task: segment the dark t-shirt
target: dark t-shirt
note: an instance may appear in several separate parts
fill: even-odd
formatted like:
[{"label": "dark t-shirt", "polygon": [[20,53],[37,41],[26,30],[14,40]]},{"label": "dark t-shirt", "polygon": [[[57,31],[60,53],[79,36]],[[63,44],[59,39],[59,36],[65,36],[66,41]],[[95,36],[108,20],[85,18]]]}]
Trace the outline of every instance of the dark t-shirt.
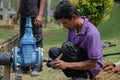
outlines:
[{"label": "dark t-shirt", "polygon": [[38,14],[40,4],[40,0],[21,0],[21,4],[20,13],[21,17],[36,17]]}]

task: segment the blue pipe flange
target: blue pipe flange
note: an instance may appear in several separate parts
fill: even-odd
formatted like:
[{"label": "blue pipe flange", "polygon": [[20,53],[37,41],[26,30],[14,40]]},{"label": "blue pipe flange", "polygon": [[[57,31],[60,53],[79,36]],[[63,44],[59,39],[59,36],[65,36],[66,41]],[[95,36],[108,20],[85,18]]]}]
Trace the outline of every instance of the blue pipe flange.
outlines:
[{"label": "blue pipe flange", "polygon": [[38,58],[37,56],[38,60],[38,68],[40,72],[42,69],[42,57],[43,53],[41,52],[43,52],[41,48],[40,47],[36,48],[38,49]]},{"label": "blue pipe flange", "polygon": [[17,71],[17,57],[18,49],[19,48],[15,47],[13,49],[13,71]]}]

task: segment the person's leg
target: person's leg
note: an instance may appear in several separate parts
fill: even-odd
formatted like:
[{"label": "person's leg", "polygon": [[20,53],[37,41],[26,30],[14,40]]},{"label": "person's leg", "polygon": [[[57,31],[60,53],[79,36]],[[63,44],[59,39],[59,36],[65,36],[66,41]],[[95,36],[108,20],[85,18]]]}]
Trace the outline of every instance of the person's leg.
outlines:
[{"label": "person's leg", "polygon": [[[32,20],[32,24],[33,36],[35,37],[36,41],[36,47],[40,47],[42,50],[43,46],[43,38],[42,29],[42,25],[40,26],[36,26],[34,23],[35,18],[33,16]],[[41,68],[40,69],[36,68],[32,68],[33,72],[32,70],[31,76],[38,76],[40,71],[42,71],[43,65],[41,62]]]},{"label": "person's leg", "polygon": [[[18,72],[16,72],[15,77],[17,80],[18,78],[21,79],[22,78],[22,74],[27,74],[27,71],[29,71],[29,67],[21,66]],[[20,39],[23,37],[25,29],[26,22],[26,18],[21,17],[20,20]]]},{"label": "person's leg", "polygon": [[33,34],[36,39],[36,45],[37,47],[41,47],[42,49],[43,45],[43,38],[42,29],[42,25],[40,26],[36,26],[34,23],[35,18],[32,18],[32,22],[33,30]]},{"label": "person's leg", "polygon": [[[78,50],[78,46],[77,48],[72,42],[67,42],[63,43],[63,44],[61,48],[58,48],[54,47],[50,49],[48,53],[49,53],[49,57],[53,59],[53,60],[57,58],[61,53],[63,53],[62,60],[68,62],[76,62],[86,60],[88,59],[87,54],[83,51],[85,50],[79,49]],[[87,70],[76,70],[70,69],[67,69],[63,70],[63,73],[68,77],[77,77],[77,76],[85,79],[88,78],[88,74]],[[83,55],[84,53],[84,58],[81,57],[83,57],[82,53]]]},{"label": "person's leg", "polygon": [[52,47],[48,52],[49,57],[53,59],[52,60],[56,59],[61,53],[61,49],[56,47]]},{"label": "person's leg", "polygon": [[[64,42],[61,48],[63,55],[62,60],[68,62],[75,62],[84,61],[88,59],[87,53],[82,49],[78,47],[71,42],[67,41],[69,42]],[[74,77],[86,79],[88,78],[88,74],[87,70],[76,70],[70,69],[66,69],[62,71],[64,72],[64,74],[68,77]]]},{"label": "person's leg", "polygon": [[49,67],[52,67],[54,70],[54,62],[53,62],[61,53],[61,49],[56,47],[51,47],[53,48],[49,49],[48,53],[49,57],[46,65]]},{"label": "person's leg", "polygon": [[24,34],[26,21],[26,18],[20,18],[20,38],[22,38]]},{"label": "person's leg", "polygon": [[[23,37],[25,29],[26,22],[26,18],[20,18],[20,39]],[[22,73],[25,73],[26,75],[27,71],[29,71],[29,67],[25,67],[23,66],[21,67]]]},{"label": "person's leg", "polygon": [[75,44],[69,41],[65,42],[62,44],[61,50],[63,54],[62,60],[63,58],[64,61],[71,62],[76,62],[88,60],[88,56],[86,51],[81,48],[77,47],[79,46],[73,45]]}]

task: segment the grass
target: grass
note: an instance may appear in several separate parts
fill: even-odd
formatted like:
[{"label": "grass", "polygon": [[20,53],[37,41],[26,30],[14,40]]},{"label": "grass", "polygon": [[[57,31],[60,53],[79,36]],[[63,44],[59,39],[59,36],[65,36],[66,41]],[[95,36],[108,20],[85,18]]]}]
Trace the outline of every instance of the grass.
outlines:
[{"label": "grass", "polygon": [[10,28],[6,29],[4,28],[0,28],[0,42],[2,45],[5,41],[6,43],[6,40],[8,40],[12,38],[14,36],[19,33],[19,28],[20,27],[16,26],[13,28],[8,29]]},{"label": "grass", "polygon": [[[0,39],[4,39],[2,38],[6,39],[10,38],[14,35],[19,33],[19,27],[18,26],[20,25],[14,25],[13,24],[14,28],[9,27],[11,28],[8,27],[13,25],[12,24],[12,19],[9,19],[8,24],[8,26],[6,26],[7,28],[2,28],[0,27]],[[4,22],[0,20],[0,26],[1,26],[5,27],[5,25],[2,23]]]},{"label": "grass", "polygon": [[[112,10],[110,14],[111,17],[110,18],[106,23],[101,23],[98,27],[99,30],[101,35],[102,42],[104,42],[108,41],[114,44],[117,44],[117,46],[113,47],[105,48],[104,50],[104,54],[112,53],[116,52],[120,52],[120,27],[119,29],[120,25],[120,14],[119,16],[120,12],[120,4],[115,4],[115,5]],[[44,47],[45,51],[44,52],[44,56],[48,57],[48,53],[47,55],[48,50],[52,47],[60,47],[62,43],[66,40],[67,31],[66,30],[62,28],[62,26],[54,24],[50,25],[47,25],[50,27],[42,29],[44,30]],[[23,78],[23,80],[67,80],[67,79],[61,71],[54,70],[50,68],[47,68],[45,65],[45,70],[42,71],[39,77],[36,77],[32,78],[28,75],[25,75]],[[102,80],[119,80],[120,78],[118,74],[113,74],[115,75],[111,74],[108,75],[104,74],[100,74],[100,76],[103,76]],[[112,56],[106,57],[103,59],[105,63],[106,62],[114,62],[119,61],[120,57],[120,56],[116,55],[118,56]],[[3,32],[4,34],[8,33],[9,29],[8,31],[3,30],[1,31],[0,32]],[[105,79],[109,77],[110,77],[110,79]],[[1,33],[0,33],[1,36],[3,34]],[[13,31],[9,32],[10,33]],[[119,79],[114,79],[117,78]]]},{"label": "grass", "polygon": [[0,29],[0,38],[7,38],[12,36],[16,34],[14,33],[17,33],[17,31],[12,29]]},{"label": "grass", "polygon": [[46,32],[47,36],[46,34],[43,41],[44,41],[43,45],[44,43],[45,55],[45,57],[47,53],[49,48],[52,47],[60,47],[62,42],[64,42],[66,40],[66,36],[67,32],[66,30],[62,28],[62,25],[61,27],[58,25],[53,25],[53,26],[49,28],[45,28],[44,31],[45,34]]},{"label": "grass", "polygon": [[[100,32],[103,43],[104,42],[108,41],[112,43],[117,45],[117,46],[104,49],[104,54],[118,52],[120,52],[120,40],[119,42],[120,38],[120,29],[119,31],[120,27],[120,21],[119,23],[120,19],[120,14],[119,16],[120,12],[120,4],[116,3],[113,8],[110,15],[110,19],[105,23],[99,25],[98,28]],[[112,61],[113,62],[119,61],[119,58],[120,56],[116,55],[118,56],[112,56],[104,58],[104,62]]]}]

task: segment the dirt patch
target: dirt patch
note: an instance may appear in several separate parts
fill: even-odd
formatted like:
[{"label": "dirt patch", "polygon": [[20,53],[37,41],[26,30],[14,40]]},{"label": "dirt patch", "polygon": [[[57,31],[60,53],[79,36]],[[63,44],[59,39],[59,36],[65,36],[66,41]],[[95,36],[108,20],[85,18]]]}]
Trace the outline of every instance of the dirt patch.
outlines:
[{"label": "dirt patch", "polygon": [[120,66],[115,66],[114,63],[110,62],[106,63],[105,62],[103,69],[104,72],[111,73],[120,73]]},{"label": "dirt patch", "polygon": [[4,42],[6,40],[4,38],[0,38],[0,44]]},{"label": "dirt patch", "polygon": [[14,27],[15,26],[11,25],[5,24],[7,25],[0,25],[0,28],[9,29],[14,29]]},{"label": "dirt patch", "polygon": [[52,34],[51,32],[47,32],[43,34],[44,36],[44,37],[48,36]]},{"label": "dirt patch", "polygon": [[115,67],[113,63],[111,62],[107,62],[109,63],[104,63],[104,65],[103,69],[97,77],[96,80],[120,80],[120,65],[119,67]]}]

